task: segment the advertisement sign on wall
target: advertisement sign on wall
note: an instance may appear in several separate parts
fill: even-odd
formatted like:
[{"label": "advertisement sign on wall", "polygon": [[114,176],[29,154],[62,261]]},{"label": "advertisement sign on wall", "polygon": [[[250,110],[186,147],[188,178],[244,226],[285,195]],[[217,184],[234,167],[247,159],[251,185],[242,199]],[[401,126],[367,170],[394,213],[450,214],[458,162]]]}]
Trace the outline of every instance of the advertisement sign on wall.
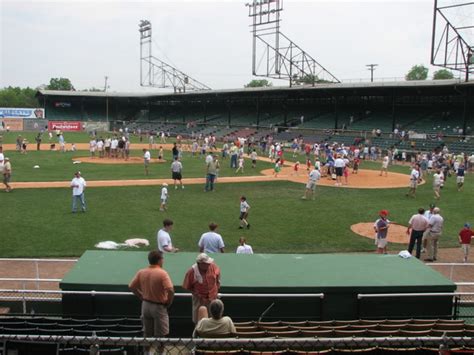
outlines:
[{"label": "advertisement sign on wall", "polygon": [[41,108],[6,108],[0,107],[0,118],[12,118],[41,119],[45,117],[45,110]]},{"label": "advertisement sign on wall", "polygon": [[36,119],[28,119],[23,121],[23,127],[25,131],[39,131],[37,132],[48,129],[48,121],[43,119],[44,120]]},{"label": "advertisement sign on wall", "polygon": [[77,121],[49,121],[48,124],[48,129],[51,130],[72,131],[82,131],[82,126],[83,122]]},{"label": "advertisement sign on wall", "polygon": [[83,129],[88,132],[94,131],[103,132],[110,130],[109,129],[109,123],[107,122],[95,122],[85,121],[87,122],[83,122]]},{"label": "advertisement sign on wall", "polygon": [[2,130],[19,131],[23,131],[23,119],[5,118],[0,118],[0,125],[2,129]]}]

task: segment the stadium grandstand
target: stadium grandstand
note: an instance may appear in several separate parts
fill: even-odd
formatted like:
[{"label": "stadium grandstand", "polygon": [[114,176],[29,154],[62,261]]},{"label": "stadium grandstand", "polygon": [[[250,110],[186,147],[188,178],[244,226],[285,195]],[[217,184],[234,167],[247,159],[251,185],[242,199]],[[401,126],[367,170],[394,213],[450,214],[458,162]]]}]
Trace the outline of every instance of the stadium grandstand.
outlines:
[{"label": "stadium grandstand", "polygon": [[51,121],[95,121],[106,122],[113,129],[128,127],[131,131],[152,132],[166,132],[173,136],[193,137],[212,134],[221,139],[232,139],[238,136],[245,138],[253,137],[257,139],[269,133],[276,134],[277,140],[290,141],[296,137],[302,137],[308,142],[335,141],[349,145],[361,140],[369,138],[383,149],[398,147],[405,150],[428,151],[448,143],[452,152],[474,151],[474,143],[465,137],[472,135],[474,126],[474,110],[473,106],[474,84],[449,80],[437,81],[346,84],[336,84],[287,88],[283,87],[190,92],[182,94],[152,94],[57,91],[39,90],[37,95],[40,105],[45,108],[46,118]]}]

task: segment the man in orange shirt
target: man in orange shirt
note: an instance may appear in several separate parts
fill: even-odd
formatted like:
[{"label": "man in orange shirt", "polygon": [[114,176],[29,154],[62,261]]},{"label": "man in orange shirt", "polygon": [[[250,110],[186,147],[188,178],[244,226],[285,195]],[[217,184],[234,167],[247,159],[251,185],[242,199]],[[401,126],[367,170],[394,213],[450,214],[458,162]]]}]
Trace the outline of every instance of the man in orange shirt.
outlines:
[{"label": "man in orange shirt", "polygon": [[198,309],[202,306],[208,307],[211,302],[217,298],[220,286],[220,269],[214,262],[214,260],[205,253],[201,253],[196,257],[196,262],[187,272],[184,279],[182,288],[191,291],[192,295],[192,318],[194,323],[197,323],[198,319]]},{"label": "man in orange shirt", "polygon": [[151,251],[148,255],[149,267],[139,270],[129,285],[129,289],[142,301],[142,319],[145,337],[163,337],[169,335],[169,319],[167,310],[172,303],[174,296],[174,290],[172,282],[168,274],[163,268],[163,254],[158,251]]}]

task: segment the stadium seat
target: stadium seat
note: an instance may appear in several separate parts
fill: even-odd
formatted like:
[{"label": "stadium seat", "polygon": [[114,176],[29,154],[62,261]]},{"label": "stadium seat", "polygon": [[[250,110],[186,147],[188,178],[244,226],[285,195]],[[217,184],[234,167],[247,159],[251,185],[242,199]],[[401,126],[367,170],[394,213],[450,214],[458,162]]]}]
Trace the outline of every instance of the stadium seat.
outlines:
[{"label": "stadium seat", "polygon": [[34,334],[38,334],[38,332],[37,328],[22,328],[4,327],[0,327],[0,334],[13,334],[23,335]]},{"label": "stadium seat", "polygon": [[376,320],[367,320],[361,319],[357,322],[362,325],[366,324],[369,325],[378,324],[382,321]]},{"label": "stadium seat", "polygon": [[256,324],[256,322],[252,321],[249,321],[245,322],[234,322],[235,327],[239,327],[252,326]]},{"label": "stadium seat", "polygon": [[464,324],[462,323],[441,323],[439,322],[434,325],[433,329],[438,330],[446,330],[450,331],[453,330],[455,331],[464,329]]},{"label": "stadium seat", "polygon": [[439,329],[432,329],[429,334],[430,336],[439,337],[443,336],[452,337],[460,337],[464,336],[464,330],[457,330]]},{"label": "stadium seat", "polygon": [[260,324],[259,325],[258,327],[262,330],[271,331],[288,331],[289,329],[289,327],[284,325],[272,326]]},{"label": "stadium seat", "polygon": [[301,336],[304,337],[334,337],[335,335],[334,330],[330,329],[332,330],[301,330]]},{"label": "stadium seat", "polygon": [[439,321],[439,319],[412,319],[411,323],[414,324],[433,324]]},{"label": "stadium seat", "polygon": [[327,329],[331,329],[336,330],[336,329],[341,330],[350,328],[349,327],[349,325],[322,325],[319,327],[323,330]]},{"label": "stadium seat", "polygon": [[56,329],[52,328],[38,328],[36,334],[43,335],[56,335],[60,336],[71,335],[73,334],[73,329],[69,329],[65,328],[61,329],[57,328]]},{"label": "stadium seat", "polygon": [[386,325],[394,325],[407,324],[411,322],[411,319],[406,319],[396,320],[388,319],[382,322],[381,323],[381,324]]},{"label": "stadium seat", "polygon": [[400,332],[398,329],[386,330],[372,329],[368,329],[366,334],[367,334],[368,337],[383,337],[396,336],[400,334]]},{"label": "stadium seat", "polygon": [[367,330],[365,329],[357,329],[359,330],[351,329],[335,329],[334,331],[334,335],[337,337],[363,337],[367,334]]},{"label": "stadium seat", "polygon": [[377,330],[384,330],[388,331],[401,329],[405,327],[407,324],[408,323],[392,324],[388,324],[382,323],[378,325]]},{"label": "stadium seat", "polygon": [[240,323],[238,326],[234,326],[236,327],[236,331],[240,333],[250,332],[254,332],[259,330],[259,327],[257,326],[240,326]]},{"label": "stadium seat", "polygon": [[120,330],[107,330],[107,332],[108,336],[113,337],[138,337],[143,336],[143,330],[139,329],[141,330],[130,330],[126,331]]},{"label": "stadium seat", "polygon": [[329,321],[308,321],[308,325],[311,326],[329,326],[333,324],[335,322],[331,320]]},{"label": "stadium seat", "polygon": [[245,354],[245,352],[243,352],[240,350],[229,350],[221,351],[211,350],[195,349],[194,352],[195,355],[220,355],[239,354]]},{"label": "stadium seat", "polygon": [[[209,335],[204,335],[197,333],[196,332],[197,337],[202,338],[218,339],[227,338],[235,338],[237,335],[233,333],[217,334]],[[246,332],[245,334],[247,334]]]},{"label": "stadium seat", "polygon": [[402,330],[413,331],[423,331],[432,329],[435,325],[435,323],[417,324],[415,324],[411,323],[413,324],[408,324],[402,328],[404,329]]},{"label": "stadium seat", "polygon": [[278,326],[282,325],[282,322],[280,321],[264,322],[259,322],[261,321],[257,322],[256,321],[256,325],[260,327],[263,326]]},{"label": "stadium seat", "polygon": [[271,331],[267,331],[267,335],[272,337],[285,338],[289,338],[298,337],[301,333],[301,331],[299,330],[293,330],[279,331],[275,331],[269,330]]},{"label": "stadium seat", "polygon": [[104,336],[108,336],[108,331],[106,330],[98,330],[84,329],[86,330],[80,329],[71,329],[72,333],[72,335],[77,336],[97,336],[99,337]]},{"label": "stadium seat", "polygon": [[239,337],[240,338],[259,338],[268,337],[268,336],[267,332],[263,331],[256,331],[254,332],[247,332],[239,333],[241,332],[236,332],[235,336]]},{"label": "stadium seat", "polygon": [[300,326],[302,327],[307,325],[309,323],[306,321],[297,321],[293,322],[289,321],[285,321],[281,323],[284,325],[286,325],[296,327]]},{"label": "stadium seat", "polygon": [[359,324],[359,320],[345,320],[341,321],[335,320],[334,323],[335,326],[342,326],[351,325],[355,325]]},{"label": "stadium seat", "polygon": [[378,326],[378,324],[350,324],[348,328],[349,329],[357,330],[358,329],[376,329]]},{"label": "stadium seat", "polygon": [[402,329],[398,331],[398,333],[400,336],[413,337],[420,337],[429,336],[431,332],[431,329],[421,330],[408,330]]}]

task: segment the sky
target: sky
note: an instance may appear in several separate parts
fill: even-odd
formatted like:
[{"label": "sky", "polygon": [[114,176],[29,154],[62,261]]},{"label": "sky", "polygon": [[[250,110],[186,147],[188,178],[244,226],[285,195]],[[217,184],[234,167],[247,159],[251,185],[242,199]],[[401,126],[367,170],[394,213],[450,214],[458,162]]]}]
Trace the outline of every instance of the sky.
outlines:
[{"label": "sky", "polygon": [[[51,77],[65,77],[70,79],[76,89],[104,88],[104,77],[108,76],[109,91],[126,92],[161,91],[157,89],[140,87],[140,71],[138,22],[143,19],[149,20],[153,27],[153,55],[165,61],[214,89],[241,88],[252,79],[252,39],[246,1],[235,0],[203,1],[194,0],[182,1],[123,1],[101,0],[91,1],[69,0],[46,1],[36,0],[0,0],[0,87],[10,86],[33,87],[48,83]],[[374,76],[379,79],[402,78],[413,65],[422,64],[430,67],[430,73],[438,69],[429,65],[430,60],[433,0],[403,1],[376,0],[368,1],[335,0],[325,1],[315,0],[311,1],[285,0],[282,15],[281,31],[318,61],[340,80],[368,81],[371,75],[365,64],[378,63]],[[288,85],[285,81],[272,80],[275,86]]]}]

